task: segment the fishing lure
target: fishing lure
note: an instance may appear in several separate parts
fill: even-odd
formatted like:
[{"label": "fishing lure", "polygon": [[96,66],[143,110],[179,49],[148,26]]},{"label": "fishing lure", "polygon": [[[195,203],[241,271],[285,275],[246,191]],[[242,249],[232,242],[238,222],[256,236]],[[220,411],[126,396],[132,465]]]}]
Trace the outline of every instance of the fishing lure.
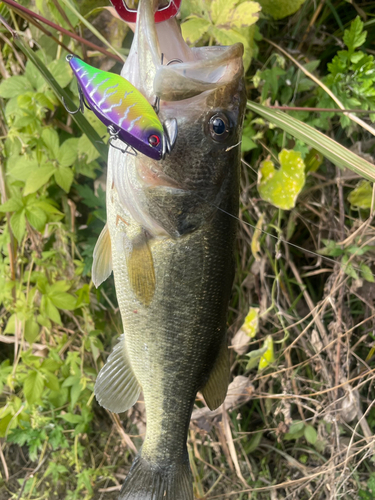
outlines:
[{"label": "fishing lure", "polygon": [[[164,158],[166,154],[171,152],[177,136],[177,120],[169,119],[162,124],[157,114],[152,106],[142,94],[129,82],[121,76],[94,68],[70,53],[66,58],[70,65],[77,79],[79,92],[80,103],[77,111],[71,111],[66,108],[68,112],[73,114],[79,111],[84,112],[84,106],[93,111],[100,120],[105,124],[110,135],[109,144],[125,153],[136,155],[138,151],[153,159],[158,160]],[[119,148],[112,143],[116,138],[127,144],[125,149]]]}]

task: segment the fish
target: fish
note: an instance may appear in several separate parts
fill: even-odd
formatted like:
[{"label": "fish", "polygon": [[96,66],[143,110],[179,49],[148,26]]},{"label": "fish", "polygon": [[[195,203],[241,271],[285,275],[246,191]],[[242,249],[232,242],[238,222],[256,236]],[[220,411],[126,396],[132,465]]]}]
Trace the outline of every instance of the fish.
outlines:
[{"label": "fish", "polygon": [[[153,159],[160,160],[172,149],[177,135],[176,121],[174,119],[166,121],[163,125],[153,107],[144,96],[131,83],[121,76],[95,68],[72,54],[68,54],[66,58],[78,82],[80,98],[80,105],[77,111],[84,111],[84,105],[94,112],[99,119],[107,126],[112,138],[119,139],[135,150],[139,151]],[[136,154],[127,149],[121,151],[130,154]]]},{"label": "fish", "polygon": [[188,48],[174,18],[155,24],[154,16],[158,0],[140,0],[134,37],[130,52],[121,74],[151,102],[158,97],[160,121],[177,120],[178,132],[173,151],[164,160],[156,161],[141,154],[137,156],[125,155],[111,148],[109,152],[107,180],[107,222],[94,249],[92,279],[97,287],[113,272],[117,297],[123,325],[123,332],[94,383],[97,402],[112,412],[121,413],[132,407],[143,391],[147,422],[145,439],[122,486],[119,500],[193,500],[192,478],[186,442],[191,414],[198,390],[202,393],[208,407],[214,411],[225,399],[230,376],[227,336],[227,312],[234,276],[234,260],[239,204],[240,146],[246,98],[243,74],[243,45]]}]

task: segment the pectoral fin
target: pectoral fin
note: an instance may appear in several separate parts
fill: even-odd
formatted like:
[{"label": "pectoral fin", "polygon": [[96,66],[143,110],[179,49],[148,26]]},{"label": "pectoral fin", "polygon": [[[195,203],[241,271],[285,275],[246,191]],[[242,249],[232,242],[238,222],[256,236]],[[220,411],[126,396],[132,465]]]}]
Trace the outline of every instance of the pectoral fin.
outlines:
[{"label": "pectoral fin", "polygon": [[226,338],[222,345],[208,381],[201,391],[208,407],[212,410],[214,410],[220,406],[224,401],[226,396],[228,387],[230,370],[228,350]]},{"label": "pectoral fin", "polygon": [[92,276],[92,280],[95,286],[97,287],[108,278],[112,271],[112,262],[111,241],[109,231],[106,223],[97,241],[93,254]]},{"label": "pectoral fin", "polygon": [[144,235],[141,235],[131,242],[131,248],[129,252],[127,252],[127,264],[130,282],[132,289],[138,300],[146,306],[150,304],[154,295],[155,289],[155,273],[152,254],[148,244],[147,239]]},{"label": "pectoral fin", "polygon": [[126,411],[134,405],[138,398],[141,391],[141,388],[135,376],[130,363],[126,349],[124,333],[120,338],[99,374],[96,381],[94,390],[96,398],[99,404],[105,408],[115,413],[120,413]]}]

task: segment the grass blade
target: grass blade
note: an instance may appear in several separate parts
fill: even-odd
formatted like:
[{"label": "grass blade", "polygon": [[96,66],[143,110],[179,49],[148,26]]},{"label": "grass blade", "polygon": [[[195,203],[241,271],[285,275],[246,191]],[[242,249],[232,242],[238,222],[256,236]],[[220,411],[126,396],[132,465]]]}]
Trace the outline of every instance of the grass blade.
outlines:
[{"label": "grass blade", "polygon": [[[55,93],[59,100],[63,103],[62,98],[64,99],[66,106],[70,109],[74,109],[76,105],[66,90],[61,88],[48,69],[33,51],[25,44],[19,36],[14,36],[14,42],[17,46],[25,55],[28,59],[32,61],[45,80]],[[82,132],[86,135],[100,154],[103,160],[107,162],[108,154],[108,146],[103,141],[99,135],[81,112],[71,116]]]},{"label": "grass blade", "polygon": [[310,126],[283,112],[271,109],[265,106],[248,101],[247,108],[261,116],[296,138],[315,148],[333,163],[341,167],[346,167],[370,181],[375,182],[375,166],[319,131]]}]

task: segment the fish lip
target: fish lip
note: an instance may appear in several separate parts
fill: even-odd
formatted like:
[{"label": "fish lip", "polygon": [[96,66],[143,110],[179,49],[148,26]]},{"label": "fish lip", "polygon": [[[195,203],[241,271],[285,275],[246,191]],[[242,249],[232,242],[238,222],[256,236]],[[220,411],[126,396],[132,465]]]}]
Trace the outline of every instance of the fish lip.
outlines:
[{"label": "fish lip", "polygon": [[134,39],[131,52],[132,58],[128,57],[130,67],[130,59],[136,67],[133,75],[136,83],[132,82],[151,102],[161,100],[165,102],[181,101],[224,86],[243,76],[242,56],[243,52],[243,45],[239,43],[227,47],[215,46],[211,47],[189,48],[182,36],[181,31],[175,18],[156,24],[154,16],[159,0],[140,0]]}]

